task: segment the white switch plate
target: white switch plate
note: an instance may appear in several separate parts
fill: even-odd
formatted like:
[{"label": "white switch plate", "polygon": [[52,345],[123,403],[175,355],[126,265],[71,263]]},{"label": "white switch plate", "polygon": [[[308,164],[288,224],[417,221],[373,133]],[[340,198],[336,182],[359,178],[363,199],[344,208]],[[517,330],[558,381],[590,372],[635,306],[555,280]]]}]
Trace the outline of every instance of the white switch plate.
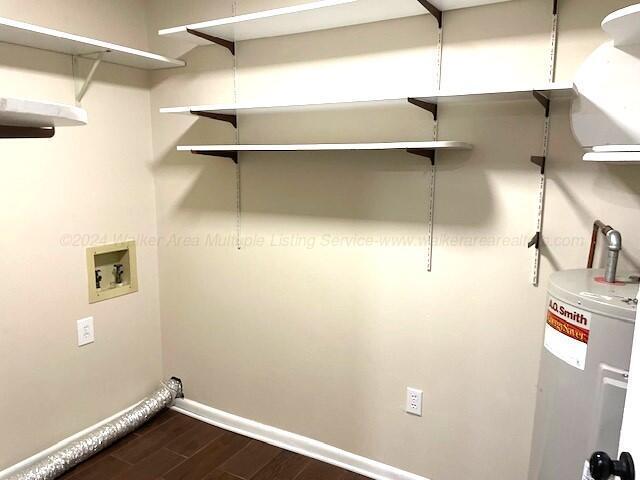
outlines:
[{"label": "white switch plate", "polygon": [[77,321],[77,326],[78,346],[83,346],[95,342],[94,321],[93,317],[89,317]]},{"label": "white switch plate", "polygon": [[418,416],[422,416],[422,409],[423,391],[412,388],[407,388],[406,397],[406,406],[405,411],[410,414]]}]

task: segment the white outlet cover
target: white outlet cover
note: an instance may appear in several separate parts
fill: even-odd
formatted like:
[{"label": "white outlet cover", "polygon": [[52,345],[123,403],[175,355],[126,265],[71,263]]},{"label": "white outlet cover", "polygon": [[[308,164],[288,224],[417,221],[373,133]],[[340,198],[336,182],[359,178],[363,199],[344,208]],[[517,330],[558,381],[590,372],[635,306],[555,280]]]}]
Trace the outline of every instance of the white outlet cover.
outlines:
[{"label": "white outlet cover", "polygon": [[422,416],[422,411],[423,391],[413,388],[407,388],[406,397],[406,406],[405,411],[410,414],[418,416]]},{"label": "white outlet cover", "polygon": [[89,317],[77,321],[77,326],[78,346],[82,346],[87,345],[94,342],[95,340],[94,321],[93,317]]}]

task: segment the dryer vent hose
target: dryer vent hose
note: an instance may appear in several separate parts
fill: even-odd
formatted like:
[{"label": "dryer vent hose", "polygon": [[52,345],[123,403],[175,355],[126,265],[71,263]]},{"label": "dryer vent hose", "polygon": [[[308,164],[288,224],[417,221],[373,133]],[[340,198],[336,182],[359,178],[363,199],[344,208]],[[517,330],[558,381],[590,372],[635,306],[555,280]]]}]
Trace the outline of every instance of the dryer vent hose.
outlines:
[{"label": "dryer vent hose", "polygon": [[176,398],[182,398],[182,383],[176,377],[162,383],[160,388],[137,405],[115,419],[103,425],[50,455],[42,461],[28,467],[9,477],[8,480],[53,480],[77,465],[90,458],[140,427],[158,413],[173,404]]}]

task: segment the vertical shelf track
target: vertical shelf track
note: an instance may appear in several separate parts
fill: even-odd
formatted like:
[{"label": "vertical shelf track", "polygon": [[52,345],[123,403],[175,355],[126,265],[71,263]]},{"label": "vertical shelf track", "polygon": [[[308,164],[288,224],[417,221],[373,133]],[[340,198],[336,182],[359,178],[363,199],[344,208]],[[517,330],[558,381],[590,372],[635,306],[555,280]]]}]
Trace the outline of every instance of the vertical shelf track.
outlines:
[{"label": "vertical shelf track", "polygon": [[[535,234],[529,243],[528,248],[534,247],[532,264],[531,281],[532,285],[537,287],[539,283],[540,251],[543,240],[542,235],[544,216],[546,189],[546,164],[549,152],[549,140],[551,124],[550,112],[551,104],[551,100],[541,92],[534,91],[533,94],[535,99],[543,106],[545,114],[544,125],[542,156],[531,156],[531,162],[540,167],[540,178],[539,182],[536,227]],[[552,19],[552,25],[550,43],[550,52],[548,76],[548,82],[552,84],[555,80],[558,27],[559,14],[558,7],[558,0],[552,0],[553,4]]]},{"label": "vertical shelf track", "polygon": [[[225,152],[195,151],[191,152],[197,154],[228,158],[234,162],[235,166],[236,194],[236,198],[235,239],[236,247],[239,251],[242,245],[241,200],[241,169],[240,156],[239,152]],[[223,47],[227,49],[233,57],[233,99],[234,104],[238,104],[238,75],[237,48],[235,42],[220,38],[192,29],[187,29],[187,33]],[[240,144],[240,130],[238,120],[238,115],[219,114],[211,112],[193,111],[192,109],[191,114],[210,119],[230,123],[235,129],[235,138],[236,144]],[[232,5],[232,17],[237,16],[237,0],[233,0]]]},{"label": "vertical shelf track", "polygon": [[[434,151],[431,157],[428,190],[427,232],[427,253],[426,264],[428,273],[432,271],[433,257],[433,244],[435,208],[435,197],[437,168],[436,161],[436,152]],[[419,0],[434,17],[437,21],[438,27],[438,37],[436,49],[435,79],[434,83],[436,91],[440,91],[441,86],[443,43],[443,13],[425,0]],[[438,140],[438,132],[439,122],[436,104],[436,109],[434,113],[433,138],[434,142]]]},{"label": "vertical shelf track", "polygon": [[[435,213],[436,165],[436,150],[421,150],[409,149],[408,152],[428,158],[430,161],[430,168],[427,173],[428,177],[427,192],[428,199],[427,212],[427,219],[426,264],[428,273],[432,271],[434,221]],[[444,16],[442,12],[427,0],[417,0],[433,17],[437,21],[438,33],[434,73],[434,83],[435,91],[440,91],[441,84],[443,42],[443,28]],[[437,142],[438,136],[438,106],[437,101],[433,103],[414,98],[408,98],[409,103],[432,113],[434,122],[433,127],[433,140]]]},{"label": "vertical shelf track", "polygon": [[[235,163],[236,185],[236,223],[235,227],[236,231],[236,246],[237,250],[241,250],[242,238],[241,240],[242,230],[242,213],[241,182],[241,169],[240,154],[238,153]],[[238,103],[238,64],[235,45],[233,45],[232,53],[234,61],[233,74],[234,105]],[[236,120],[235,128],[236,144],[240,144],[240,130],[236,117],[235,122]],[[237,16],[237,0],[233,0],[232,9],[233,7],[233,16]]]}]

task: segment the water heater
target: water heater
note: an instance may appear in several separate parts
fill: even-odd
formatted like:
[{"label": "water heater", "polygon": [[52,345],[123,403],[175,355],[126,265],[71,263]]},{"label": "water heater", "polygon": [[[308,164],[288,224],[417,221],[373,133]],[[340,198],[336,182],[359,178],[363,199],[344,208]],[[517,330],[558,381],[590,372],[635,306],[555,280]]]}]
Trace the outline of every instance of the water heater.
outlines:
[{"label": "water heater", "polygon": [[580,480],[585,470],[585,463],[594,451],[617,452],[624,408],[637,305],[638,278],[618,274],[616,283],[606,283],[603,270],[584,269],[558,272],[552,275],[548,292],[545,319],[545,332],[539,379],[529,480]]}]

